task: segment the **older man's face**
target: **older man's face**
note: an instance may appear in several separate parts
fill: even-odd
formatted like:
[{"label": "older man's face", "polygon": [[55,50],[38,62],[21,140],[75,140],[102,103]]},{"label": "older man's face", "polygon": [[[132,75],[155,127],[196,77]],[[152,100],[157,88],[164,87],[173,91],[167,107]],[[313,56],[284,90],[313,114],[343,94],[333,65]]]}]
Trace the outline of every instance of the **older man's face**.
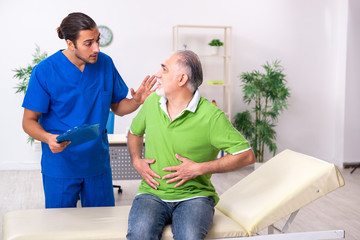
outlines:
[{"label": "older man's face", "polygon": [[177,81],[180,75],[181,78],[181,70],[177,63],[178,58],[180,57],[177,55],[173,55],[165,61],[165,62],[161,64],[161,69],[157,72],[156,76],[159,82],[159,85],[156,91],[158,95],[169,98],[168,97],[175,93],[178,87]]}]

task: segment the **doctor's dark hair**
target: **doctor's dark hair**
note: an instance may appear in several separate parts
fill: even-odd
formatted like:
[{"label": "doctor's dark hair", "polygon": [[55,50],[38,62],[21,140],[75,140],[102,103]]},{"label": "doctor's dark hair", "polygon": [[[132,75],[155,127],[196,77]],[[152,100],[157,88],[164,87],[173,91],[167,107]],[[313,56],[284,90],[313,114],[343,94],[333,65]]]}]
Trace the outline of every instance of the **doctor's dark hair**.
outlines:
[{"label": "doctor's dark hair", "polygon": [[185,68],[186,71],[189,78],[190,90],[194,91],[201,85],[203,81],[203,77],[202,66],[199,58],[197,54],[196,55],[193,51],[187,50],[180,50],[175,53],[175,55],[181,56],[180,57],[177,62],[180,66]]},{"label": "doctor's dark hair", "polygon": [[61,24],[57,29],[58,36],[60,39],[71,40],[75,45],[76,47],[76,40],[78,39],[79,33],[82,30],[90,30],[97,26],[94,20],[85,14],[80,12],[73,12],[75,13],[71,13],[66,17],[62,20]]}]

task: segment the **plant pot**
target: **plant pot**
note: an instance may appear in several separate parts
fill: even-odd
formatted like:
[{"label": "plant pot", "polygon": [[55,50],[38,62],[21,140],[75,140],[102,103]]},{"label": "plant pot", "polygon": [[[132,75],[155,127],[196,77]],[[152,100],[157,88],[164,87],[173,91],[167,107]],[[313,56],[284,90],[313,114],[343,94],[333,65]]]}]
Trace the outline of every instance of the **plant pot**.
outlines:
[{"label": "plant pot", "polygon": [[254,170],[255,170],[261,167],[264,163],[265,162],[255,162],[254,165]]},{"label": "plant pot", "polygon": [[211,55],[219,55],[219,51],[220,47],[218,46],[211,46]]}]

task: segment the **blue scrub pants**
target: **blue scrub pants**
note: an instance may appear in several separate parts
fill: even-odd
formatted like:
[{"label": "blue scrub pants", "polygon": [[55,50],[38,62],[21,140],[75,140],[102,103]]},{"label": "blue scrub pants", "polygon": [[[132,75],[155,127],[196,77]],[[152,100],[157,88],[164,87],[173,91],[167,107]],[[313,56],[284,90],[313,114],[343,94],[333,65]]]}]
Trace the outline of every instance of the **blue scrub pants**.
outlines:
[{"label": "blue scrub pants", "polygon": [[171,223],[174,240],[200,240],[205,238],[212,223],[214,212],[214,201],[212,197],[199,197],[187,200],[176,202],[165,202],[153,195],[149,194],[138,194],[134,200],[129,214],[127,240],[160,240],[161,238],[163,229],[165,225]]},{"label": "blue scrub pants", "polygon": [[82,178],[54,178],[43,174],[43,183],[45,198],[45,208],[63,208],[76,207],[78,199],[80,198],[82,207],[96,207],[115,206],[114,194],[111,171],[104,174],[92,177]]}]

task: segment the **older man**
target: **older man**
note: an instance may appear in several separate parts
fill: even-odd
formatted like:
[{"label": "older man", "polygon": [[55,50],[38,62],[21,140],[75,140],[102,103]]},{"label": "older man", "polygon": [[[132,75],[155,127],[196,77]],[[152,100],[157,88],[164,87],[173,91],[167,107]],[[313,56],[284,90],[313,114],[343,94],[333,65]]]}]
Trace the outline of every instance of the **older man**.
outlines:
[{"label": "older man", "polygon": [[[166,224],[171,223],[174,239],[205,239],[212,222],[215,206],[219,198],[210,180],[211,174],[225,172],[246,166],[254,162],[254,156],[249,144],[243,137],[232,125],[223,112],[204,98],[200,97],[198,88],[202,82],[202,69],[200,61],[197,55],[191,51],[179,51],[172,55],[161,65],[161,69],[156,76],[159,82],[156,94],[154,93],[147,98],[142,108],[133,120],[128,138],[128,143],[133,165],[143,178],[130,212],[127,239],[161,239],[162,231]],[[145,159],[141,158],[143,138],[146,132],[146,146]],[[221,158],[216,159],[220,150],[224,150],[228,154]]]}]

